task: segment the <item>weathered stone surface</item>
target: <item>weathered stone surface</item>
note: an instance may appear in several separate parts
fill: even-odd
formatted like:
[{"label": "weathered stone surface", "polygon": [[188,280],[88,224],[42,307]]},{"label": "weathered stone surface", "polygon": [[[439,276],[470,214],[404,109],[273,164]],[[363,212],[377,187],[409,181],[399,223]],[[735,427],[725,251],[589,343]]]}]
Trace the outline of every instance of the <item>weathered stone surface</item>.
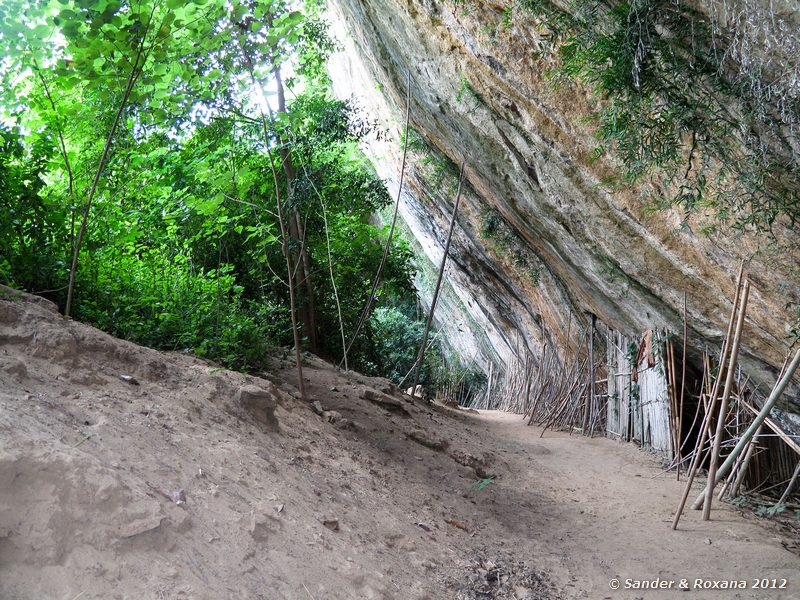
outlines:
[{"label": "weathered stone surface", "polygon": [[0,370],[12,375],[21,380],[28,376],[28,371],[25,363],[17,358],[11,357],[8,358],[0,357]]},{"label": "weathered stone surface", "polygon": [[407,434],[407,437],[417,443],[435,451],[440,452],[446,450],[450,443],[445,439],[434,438],[422,430],[414,430]]},{"label": "weathered stone surface", "polygon": [[[683,328],[683,291],[688,295],[689,342],[696,358],[704,345],[718,346],[727,326],[739,261],[746,258],[753,287],[741,354],[743,369],[763,388],[770,388],[783,361],[792,315],[786,304],[800,299],[800,285],[787,268],[776,263],[761,239],[745,235],[704,237],[698,221],[686,220],[678,210],[649,214],[642,211],[647,188],[630,186],[609,192],[601,183],[616,167],[612,157],[589,160],[597,142],[585,119],[593,101],[584,88],[567,85],[554,92],[545,76],[548,66],[534,53],[536,33],[524,23],[498,28],[492,40],[482,31],[499,20],[507,3],[489,0],[471,3],[470,10],[453,9],[452,4],[422,0],[336,0],[333,4],[335,29],[344,47],[333,70],[336,91],[342,97],[354,94],[372,115],[382,115],[389,135],[370,144],[368,151],[379,173],[396,190],[402,148],[400,144],[407,73],[411,71],[413,90],[411,125],[437,153],[457,164],[465,160],[468,185],[451,250],[447,282],[435,316],[447,342],[480,367],[507,362],[527,348],[536,364],[545,340],[574,345],[590,311],[611,328],[632,336],[654,327]],[[418,281],[424,302],[430,300],[430,273],[439,262],[453,200],[445,185],[434,185],[419,156],[409,164],[400,212],[418,251],[433,263]],[[489,207],[501,217],[532,258],[538,277],[530,278],[480,235]],[[800,398],[795,390],[784,398],[783,408],[800,414]],[[476,94],[459,92],[465,77]]]},{"label": "weathered stone surface", "polygon": [[276,396],[273,392],[254,385],[246,385],[239,388],[236,395],[236,403],[249,414],[259,423],[270,428],[277,427],[277,419],[274,414],[277,403]]},{"label": "weathered stone surface", "polygon": [[399,400],[377,391],[369,389],[364,389],[361,394],[361,397],[368,401],[378,405],[388,411],[404,415],[408,415],[408,412],[401,401]]}]

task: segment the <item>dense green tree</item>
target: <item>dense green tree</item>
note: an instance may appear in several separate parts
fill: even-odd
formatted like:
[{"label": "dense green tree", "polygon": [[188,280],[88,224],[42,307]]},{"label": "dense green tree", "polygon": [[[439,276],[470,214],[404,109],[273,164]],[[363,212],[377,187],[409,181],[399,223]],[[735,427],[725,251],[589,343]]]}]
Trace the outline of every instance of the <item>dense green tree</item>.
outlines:
[{"label": "dense green tree", "polygon": [[[315,315],[303,320],[306,339],[320,337],[313,349],[338,360],[342,353],[341,339],[353,332],[381,258],[380,231],[370,224],[370,214],[390,202],[387,192],[358,149],[361,138],[380,133],[349,104],[332,98],[323,65],[332,46],[314,1],[299,9],[277,0],[248,4],[207,0],[152,2],[99,1],[15,2],[0,0],[0,47],[5,57],[0,67],[3,154],[0,158],[0,277],[6,283],[43,293],[65,307],[71,264],[76,256],[74,314],[120,336],[160,348],[190,350],[241,368],[261,368],[268,345],[292,343],[287,281],[275,193],[285,198],[284,215],[292,225],[289,244],[303,305],[315,304]],[[388,297],[410,297],[411,251],[397,241],[380,292]],[[366,357],[368,342],[360,342],[354,351]],[[266,131],[258,113],[267,113]]]},{"label": "dense green tree", "polygon": [[[392,200],[358,147],[362,139],[382,134],[353,104],[333,98],[324,65],[332,48],[317,0],[299,3],[274,0],[246,3],[211,0],[0,0],[0,281],[47,296],[76,316],[113,334],[158,348],[195,352],[239,369],[263,369],[270,346],[294,344],[293,305],[297,304],[303,346],[338,361],[356,329],[381,262],[386,233],[372,224],[372,215]],[[394,239],[366,328],[351,346],[350,365],[401,382],[416,356],[422,325],[413,318],[412,253],[403,240]],[[434,349],[423,380],[433,383],[444,361]]]}]

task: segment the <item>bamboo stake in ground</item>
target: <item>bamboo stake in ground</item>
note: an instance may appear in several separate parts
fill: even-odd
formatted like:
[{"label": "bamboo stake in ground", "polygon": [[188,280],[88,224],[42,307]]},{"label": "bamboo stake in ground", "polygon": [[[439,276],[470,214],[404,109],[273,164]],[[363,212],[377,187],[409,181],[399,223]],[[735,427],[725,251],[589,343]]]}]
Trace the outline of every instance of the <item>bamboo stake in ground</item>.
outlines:
[{"label": "bamboo stake in ground", "polygon": [[681,388],[679,405],[678,426],[677,437],[678,441],[678,445],[676,449],[676,477],[678,481],[680,480],[681,462],[681,448],[682,428],[684,401],[686,366],[687,343],[688,335],[687,304],[687,294],[684,290],[683,314],[684,318],[683,341],[682,359]]},{"label": "bamboo stake in ground", "polygon": [[668,363],[667,373],[668,377],[670,418],[671,430],[673,445],[673,452],[676,457],[677,455],[679,443],[678,436],[678,410],[677,387],[677,377],[675,371],[674,346],[672,342],[671,335],[668,331],[665,331],[665,364]]},{"label": "bamboo stake in ground", "polygon": [[406,167],[408,145],[411,99],[411,75],[410,70],[407,77],[407,90],[405,124],[402,161],[397,193],[392,220],[381,261],[378,268],[367,303],[364,308],[360,317],[359,322],[349,344],[345,350],[344,355],[339,367],[347,360],[347,355],[369,316],[371,306],[376,296],[378,285],[389,254],[398,215]]},{"label": "bamboo stake in ground", "polygon": [[596,390],[596,371],[597,369],[594,358],[594,332],[596,325],[596,315],[591,314],[590,339],[589,349],[590,353],[590,372],[591,370],[590,381],[591,415],[590,422],[590,437],[593,437],[596,418],[597,407],[596,406],[597,401]]},{"label": "bamboo stake in ground", "polygon": [[586,435],[590,419],[590,413],[592,409],[595,388],[594,383],[594,364],[593,341],[593,329],[595,316],[591,314],[590,319],[588,337],[588,377],[590,385],[590,392],[587,397],[583,415],[582,431],[583,435]]},{"label": "bamboo stake in ground", "polygon": [[416,371],[412,393],[416,395],[417,385],[418,387],[425,353],[427,339],[438,300],[442,281],[446,264],[453,233],[457,219],[458,208],[461,195],[464,172],[464,164],[462,161],[459,177],[458,187],[448,234],[445,245],[442,259],[427,321],[417,359]]},{"label": "bamboo stake in ground", "polygon": [[[726,460],[719,468],[716,475],[714,483],[717,484],[728,471],[749,440],[753,437],[754,433],[766,420],[771,410],[775,405],[789,383],[792,377],[800,364],[800,350],[799,348],[783,376],[776,385],[766,402],[754,420],[742,436],[739,441]],[[699,507],[703,502],[705,495],[705,489],[695,501],[694,506]]]},{"label": "bamboo stake in ground", "polygon": [[797,480],[800,475],[800,460],[799,460],[792,477],[786,489],[777,504],[778,505],[783,505],[787,501],[793,490]]},{"label": "bamboo stake in ground", "polygon": [[709,520],[715,484],[715,479],[727,413],[728,403],[732,389],[737,362],[742,332],[749,294],[749,281],[745,279],[730,357],[725,386],[720,404],[714,444],[712,451],[708,475],[709,483],[707,487],[706,498],[703,509],[703,520]]},{"label": "bamboo stake in ground", "polygon": [[720,372],[714,382],[702,427],[701,434],[698,438],[686,485],[672,524],[672,529],[675,530],[685,507],[694,479],[701,463],[702,451],[707,437],[712,415],[716,406],[716,399],[719,392],[719,381],[726,361],[738,305],[744,265],[742,261],[737,278],[736,290],[731,313],[719,363]]},{"label": "bamboo stake in ground", "polygon": [[751,459],[757,446],[758,441],[763,425],[756,430],[754,435],[748,443],[743,459],[740,466],[734,483],[731,489],[730,495],[733,499],[738,496],[741,485],[743,482]]}]

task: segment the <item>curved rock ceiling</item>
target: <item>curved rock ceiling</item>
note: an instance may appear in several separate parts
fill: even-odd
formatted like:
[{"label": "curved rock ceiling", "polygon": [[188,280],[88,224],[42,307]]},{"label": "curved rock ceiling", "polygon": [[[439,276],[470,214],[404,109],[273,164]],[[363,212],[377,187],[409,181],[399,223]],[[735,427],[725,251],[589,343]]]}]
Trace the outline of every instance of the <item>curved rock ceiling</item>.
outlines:
[{"label": "curved rock ceiling", "polygon": [[[453,166],[465,161],[467,186],[452,247],[447,289],[436,315],[449,344],[481,367],[512,360],[527,348],[536,361],[545,336],[564,348],[569,332],[581,331],[590,312],[608,326],[631,336],[657,326],[682,331],[684,290],[688,299],[689,342],[696,358],[703,347],[718,348],[727,324],[740,260],[745,259],[752,286],[741,359],[744,370],[768,392],[786,353],[792,303],[798,300],[800,289],[789,268],[777,266],[760,238],[727,235],[703,236],[698,221],[686,220],[676,211],[644,212],[645,186],[631,186],[609,192],[601,183],[616,167],[612,157],[590,158],[597,143],[585,118],[591,111],[592,95],[578,85],[553,89],[546,79],[546,68],[532,53],[536,32],[524,22],[516,22],[491,40],[480,32],[501,18],[503,2],[474,2],[470,11],[455,10],[450,3],[413,0],[336,0],[331,3],[334,32],[343,46],[331,67],[337,95],[356,98],[389,134],[366,148],[379,174],[396,190],[402,152],[401,138],[408,72],[412,81],[411,126],[431,149],[412,151],[400,213],[418,249],[434,263],[422,268],[419,282],[424,299],[430,296],[429,282],[441,256],[454,198]],[[792,413],[800,413],[800,400],[795,390],[783,403]],[[484,234],[488,221],[500,229],[501,243]]]}]

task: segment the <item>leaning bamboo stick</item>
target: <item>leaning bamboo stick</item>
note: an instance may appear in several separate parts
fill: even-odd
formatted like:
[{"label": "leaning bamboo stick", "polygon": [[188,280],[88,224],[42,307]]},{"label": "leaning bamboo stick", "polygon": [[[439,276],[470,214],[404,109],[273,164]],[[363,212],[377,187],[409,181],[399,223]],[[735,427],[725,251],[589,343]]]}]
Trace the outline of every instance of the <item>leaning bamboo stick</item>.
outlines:
[{"label": "leaning bamboo stick", "polygon": [[743,461],[746,455],[747,449],[737,459],[732,468],[730,473],[720,491],[717,497],[718,501],[722,501],[726,493],[732,486],[735,481],[738,477]]},{"label": "leaning bamboo stick", "polygon": [[[800,445],[784,432],[782,428],[773,420],[771,418],[767,417],[764,422],[773,432],[781,438],[783,442],[793,449],[796,453],[800,454]],[[760,412],[746,401],[742,401],[743,405],[754,414],[756,415]]]},{"label": "leaning bamboo stick", "polygon": [[[747,442],[753,435],[756,429],[765,422],[766,418],[781,396],[788,385],[792,377],[800,364],[800,349],[798,349],[792,361],[784,374],[783,378],[778,381],[772,392],[753,422],[745,432],[726,460],[719,468],[716,474],[714,483],[718,482],[728,471],[736,458],[742,451]],[[705,496],[705,490],[698,497],[693,505],[699,507],[702,503]]]},{"label": "leaning bamboo stick", "polygon": [[742,333],[749,295],[750,282],[745,279],[741,299],[730,357],[725,386],[719,408],[715,441],[711,456],[711,460],[708,473],[708,482],[705,502],[703,508],[703,520],[709,520],[720,451],[723,437],[729,400],[733,385]]},{"label": "leaning bamboo stick", "polygon": [[791,479],[788,485],[777,504],[778,505],[783,505],[788,499],[792,492],[794,488],[795,484],[797,480],[800,475],[800,460],[799,460],[796,467]]},{"label": "leaning bamboo stick", "polygon": [[[701,433],[697,442],[695,456],[692,463],[686,485],[672,524],[672,530],[676,529],[683,511],[695,477],[701,463],[702,449],[705,443],[711,421],[711,417],[716,406],[716,399],[719,392],[719,383],[722,372],[715,379],[703,424]],[[744,265],[742,261],[738,275],[734,300],[719,363],[721,371],[725,363],[736,316],[740,292],[740,288]]]},{"label": "leaning bamboo stick", "polygon": [[680,482],[681,460],[681,446],[682,428],[684,404],[685,381],[686,373],[686,362],[688,331],[687,308],[687,294],[684,289],[683,315],[684,319],[683,342],[682,358],[681,385],[679,405],[678,428],[677,436],[678,442],[676,450],[677,465],[676,468],[676,479]]},{"label": "leaning bamboo stick", "polygon": [[734,483],[731,489],[730,496],[734,498],[738,496],[741,485],[743,482],[751,459],[757,446],[759,436],[760,436],[763,426],[762,424],[756,431],[750,441],[749,441],[744,453],[744,458],[740,466]]},{"label": "leaning bamboo stick", "polygon": [[462,161],[459,178],[458,188],[454,204],[453,212],[446,241],[436,284],[431,302],[431,306],[424,332],[417,359],[416,371],[413,388],[415,395],[419,382],[424,361],[427,340],[439,296],[442,281],[445,269],[452,237],[457,219],[459,203],[461,196],[465,165]]}]

